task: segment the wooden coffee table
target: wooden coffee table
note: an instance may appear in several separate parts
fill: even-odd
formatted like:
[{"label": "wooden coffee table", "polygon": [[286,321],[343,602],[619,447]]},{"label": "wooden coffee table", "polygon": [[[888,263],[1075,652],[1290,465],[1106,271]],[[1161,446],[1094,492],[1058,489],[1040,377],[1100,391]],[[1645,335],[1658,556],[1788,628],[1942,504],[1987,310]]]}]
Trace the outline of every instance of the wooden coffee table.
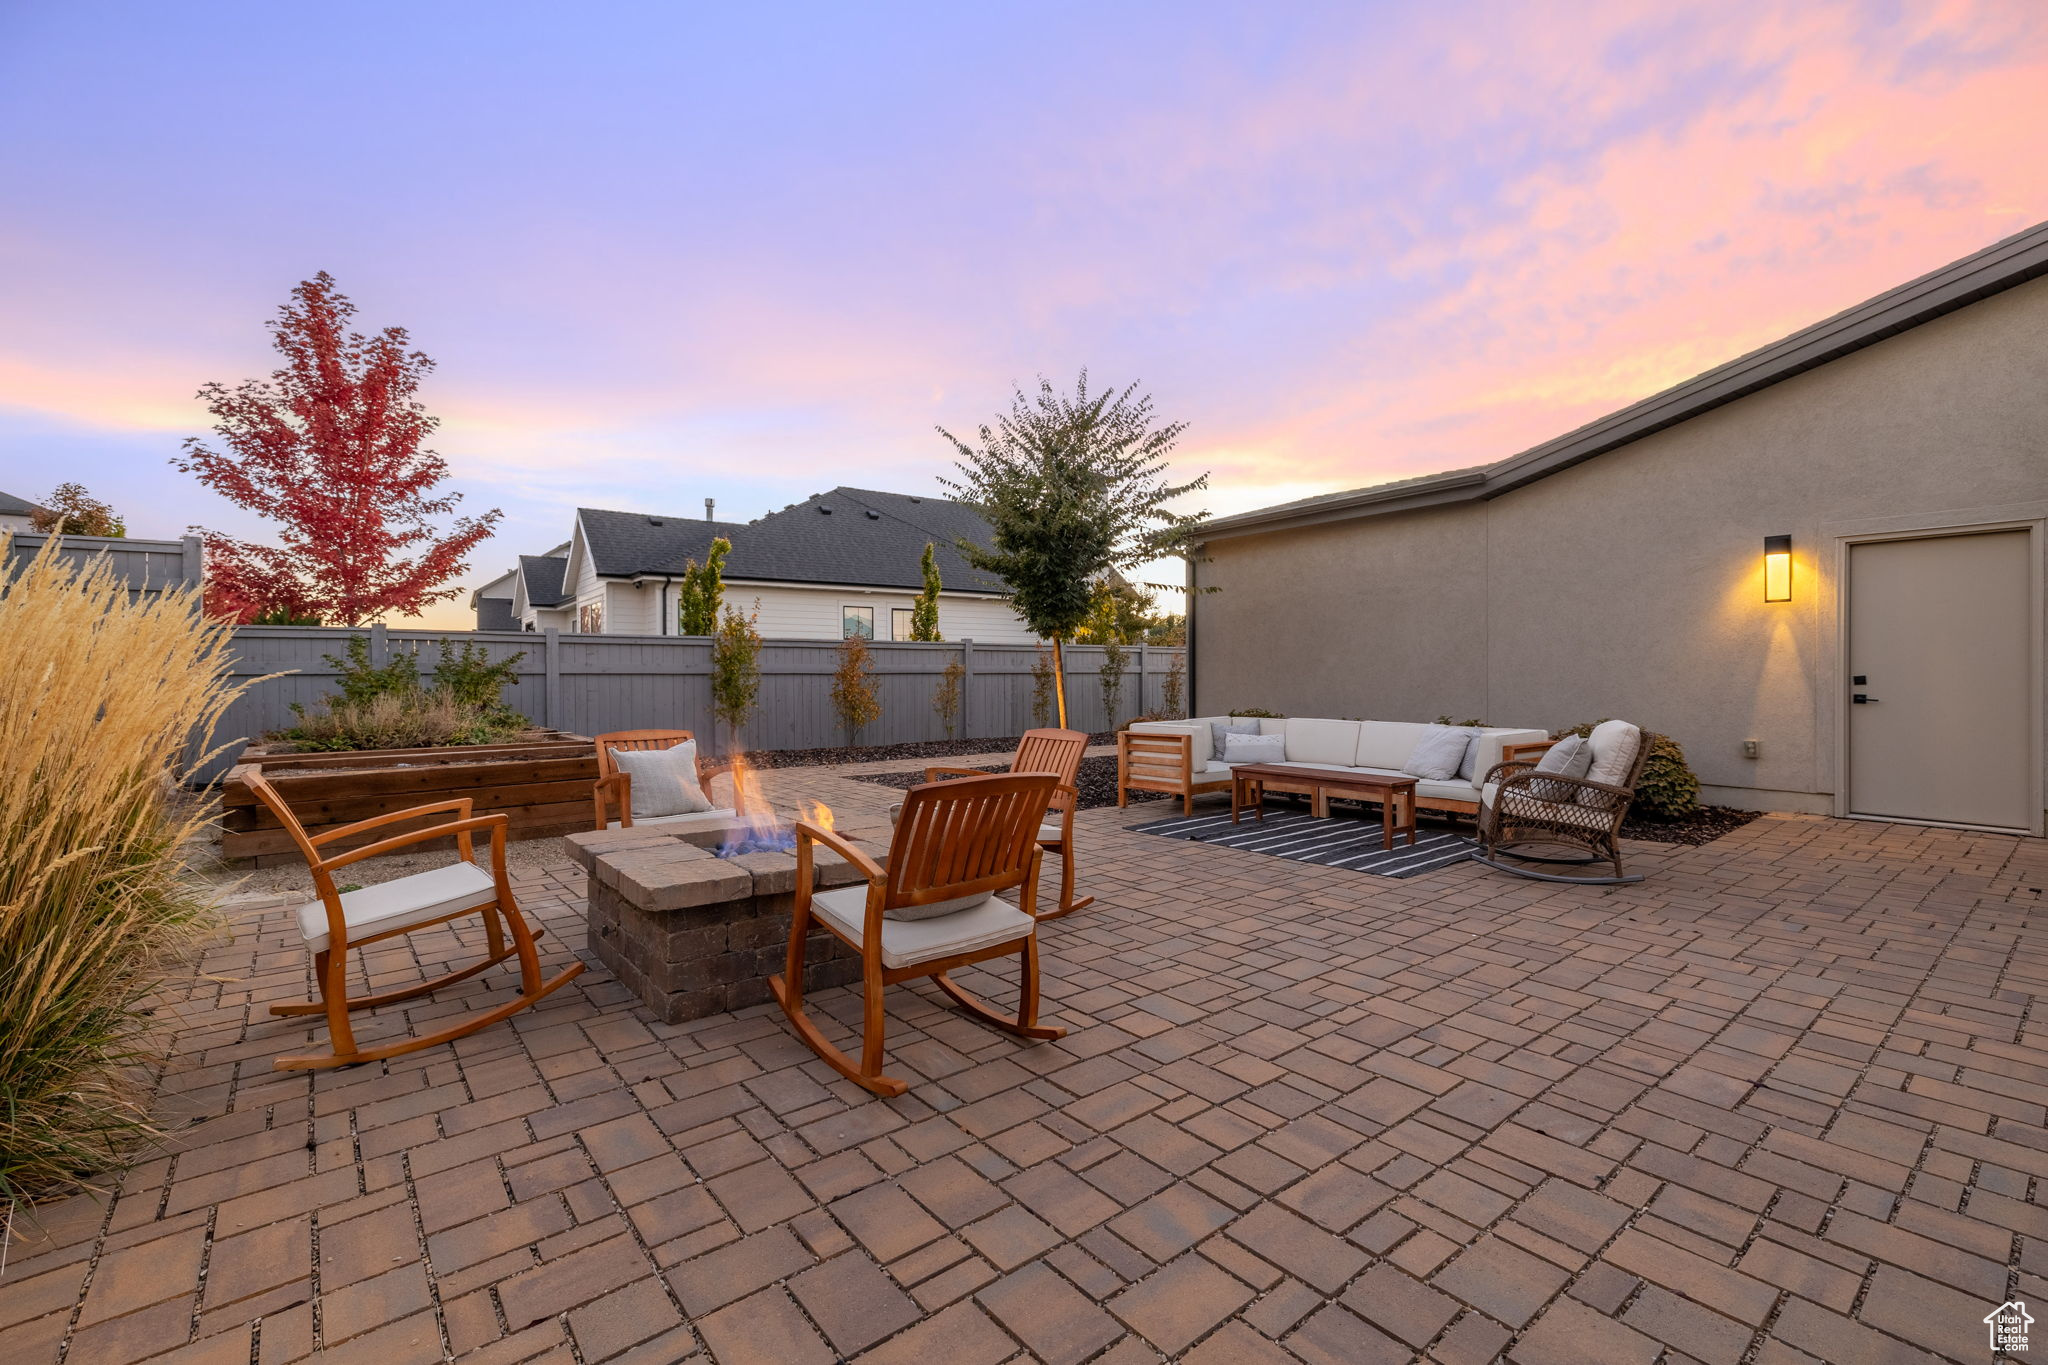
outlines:
[{"label": "wooden coffee table", "polygon": [[1312,814],[1318,818],[1328,817],[1328,799],[1333,796],[1374,800],[1382,805],[1383,849],[1392,850],[1396,834],[1405,832],[1411,846],[1417,842],[1415,799],[1416,779],[1412,777],[1371,774],[1342,769],[1297,767],[1268,764],[1240,764],[1232,770],[1232,823],[1238,824],[1241,812],[1249,805],[1258,820],[1263,820],[1263,799],[1268,790],[1309,794]]}]

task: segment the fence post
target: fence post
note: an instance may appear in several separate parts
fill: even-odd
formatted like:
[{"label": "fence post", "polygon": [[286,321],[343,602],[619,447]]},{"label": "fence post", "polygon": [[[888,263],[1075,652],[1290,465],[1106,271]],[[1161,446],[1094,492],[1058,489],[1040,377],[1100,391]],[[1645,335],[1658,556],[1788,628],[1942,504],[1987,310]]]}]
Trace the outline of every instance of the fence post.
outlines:
[{"label": "fence post", "polygon": [[546,728],[558,730],[563,728],[560,723],[561,712],[560,699],[560,632],[558,627],[548,627],[544,634],[544,680],[543,703],[544,714],[543,724]]},{"label": "fence post", "polygon": [[389,645],[386,625],[380,621],[371,624],[369,635],[369,660],[371,668],[383,668],[389,661]]},{"label": "fence post", "polygon": [[974,645],[972,638],[966,638],[961,641],[961,661],[963,672],[961,683],[959,734],[963,739],[976,737],[973,721]]},{"label": "fence post", "polygon": [[201,538],[194,536],[181,537],[182,552],[181,557],[181,570],[184,585],[196,588],[203,587],[203,548]]}]

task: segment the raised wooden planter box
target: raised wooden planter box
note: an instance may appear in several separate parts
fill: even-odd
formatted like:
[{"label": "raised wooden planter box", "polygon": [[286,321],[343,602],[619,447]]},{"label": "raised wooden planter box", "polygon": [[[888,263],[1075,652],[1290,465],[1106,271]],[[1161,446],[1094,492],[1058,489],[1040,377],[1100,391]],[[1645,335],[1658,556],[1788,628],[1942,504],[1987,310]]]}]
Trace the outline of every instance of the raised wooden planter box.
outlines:
[{"label": "raised wooden planter box", "polygon": [[[311,834],[420,804],[469,797],[476,815],[504,812],[509,818],[509,837],[516,840],[557,836],[591,828],[593,784],[598,776],[594,745],[588,737],[541,730],[531,739],[498,745],[446,746],[418,749],[314,753],[277,752],[269,745],[249,745],[223,780],[222,856],[266,866],[299,861],[299,852],[274,816],[255,799],[242,775],[260,769]],[[386,826],[322,847],[336,852],[363,846],[407,828]],[[452,847],[453,840],[439,840],[406,850]]]}]

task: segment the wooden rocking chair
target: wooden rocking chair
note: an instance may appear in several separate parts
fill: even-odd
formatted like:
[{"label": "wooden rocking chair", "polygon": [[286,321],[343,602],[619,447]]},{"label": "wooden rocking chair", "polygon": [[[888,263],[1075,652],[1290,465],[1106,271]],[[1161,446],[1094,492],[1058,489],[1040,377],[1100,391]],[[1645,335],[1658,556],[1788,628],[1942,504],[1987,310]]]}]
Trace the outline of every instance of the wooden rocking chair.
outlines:
[{"label": "wooden rocking chair", "polygon": [[[1061,891],[1056,907],[1039,915],[1040,920],[1056,919],[1087,907],[1095,897],[1074,898],[1074,867],[1073,818],[1078,797],[1078,772],[1090,738],[1085,732],[1068,729],[1035,729],[1024,733],[1007,770],[1011,773],[1052,773],[1060,783],[1038,836],[1039,846],[1061,857]],[[986,776],[978,769],[931,765],[924,770],[927,783],[961,776]]]},{"label": "wooden rocking chair", "polygon": [[[886,870],[852,843],[812,824],[799,822],[794,907],[785,974],[770,979],[770,986],[803,1041],[850,1080],[881,1096],[901,1096],[908,1082],[882,1074],[885,990],[890,985],[928,975],[961,1009],[994,1026],[1031,1039],[1058,1039],[1066,1030],[1037,1024],[1039,993],[1035,899],[1041,852],[1036,837],[1057,784],[1050,774],[979,774],[972,778],[911,788],[895,828]],[[815,922],[860,953],[863,965],[864,1016],[861,1060],[857,1063],[828,1041],[802,1009],[806,942]],[[1014,1018],[997,1011],[952,983],[947,971],[1011,954],[1021,957],[1020,1001]],[[812,890],[816,845],[838,852],[865,875],[867,881],[822,892]],[[997,891],[1019,888],[1018,908],[996,898]],[[900,918],[888,912],[920,909],[924,917]]]},{"label": "wooden rocking chair", "polygon": [[[632,811],[631,775],[621,770],[614,756],[618,750],[637,751],[665,750],[695,738],[692,731],[680,729],[642,729],[599,734],[594,739],[599,776],[593,788],[594,830],[637,827]],[[641,818],[638,825],[666,825],[690,822],[705,825],[726,823],[736,811],[727,807],[684,815]],[[714,776],[731,771],[733,764],[707,758],[700,748],[696,762],[698,783],[709,798]],[[735,802],[741,797],[735,789]]]},{"label": "wooden rocking chair", "polygon": [[[297,906],[298,926],[312,954],[320,1000],[272,1005],[269,1012],[279,1016],[326,1015],[332,1053],[279,1057],[273,1064],[278,1070],[328,1068],[385,1059],[446,1043],[502,1021],[558,989],[584,970],[578,961],[544,982],[534,943],[544,928],[528,925],[518,909],[507,876],[504,847],[509,820],[502,812],[475,818],[470,798],[425,804],[309,835],[280,795],[259,773],[246,777],[251,791],[279,820],[307,860],[319,899]],[[488,952],[482,960],[424,983],[379,994],[351,998],[347,993],[348,950],[477,913],[484,916]],[[356,1045],[349,1013],[426,995],[516,956],[522,984],[517,997],[432,1033],[366,1049]],[[348,892],[337,891],[333,873],[348,865],[410,845],[454,836],[460,862]],[[457,818],[398,834],[332,857],[322,857],[319,846],[376,827],[445,812]],[[487,829],[491,840],[491,870],[487,872],[473,861],[473,835]]]}]

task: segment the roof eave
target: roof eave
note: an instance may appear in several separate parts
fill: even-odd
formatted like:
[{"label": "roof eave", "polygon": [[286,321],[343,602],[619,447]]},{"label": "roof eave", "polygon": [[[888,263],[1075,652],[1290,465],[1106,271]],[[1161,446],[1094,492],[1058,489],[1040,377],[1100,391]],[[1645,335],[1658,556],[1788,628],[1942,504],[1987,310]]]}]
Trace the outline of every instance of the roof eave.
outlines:
[{"label": "roof eave", "polygon": [[2048,273],[2048,222],[2044,222],[1657,394],[1482,469],[1364,489],[1220,518],[1203,526],[1204,539],[1220,539],[1495,497],[1630,443]]}]

